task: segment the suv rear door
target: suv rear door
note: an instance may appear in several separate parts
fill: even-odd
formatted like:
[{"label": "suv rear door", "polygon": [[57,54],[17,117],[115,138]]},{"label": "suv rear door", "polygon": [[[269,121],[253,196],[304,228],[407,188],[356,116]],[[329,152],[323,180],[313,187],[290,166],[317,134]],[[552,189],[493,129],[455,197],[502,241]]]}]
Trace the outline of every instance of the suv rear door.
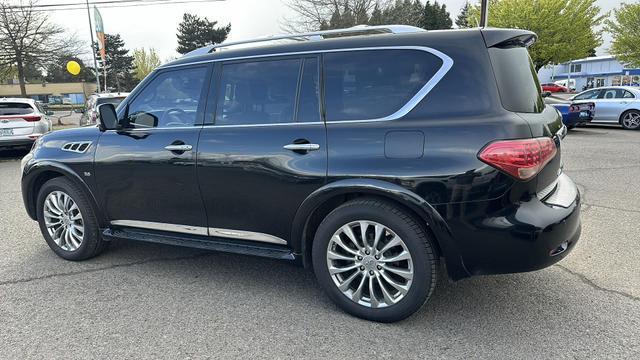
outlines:
[{"label": "suv rear door", "polygon": [[200,137],[198,152],[198,179],[208,217],[209,235],[214,236],[284,245],[290,234],[292,221],[299,206],[306,197],[325,183],[327,167],[327,147],[325,126],[321,119],[319,103],[319,62],[316,54],[302,57],[285,57],[254,60],[230,61],[218,64],[216,80],[212,81],[206,121]]}]

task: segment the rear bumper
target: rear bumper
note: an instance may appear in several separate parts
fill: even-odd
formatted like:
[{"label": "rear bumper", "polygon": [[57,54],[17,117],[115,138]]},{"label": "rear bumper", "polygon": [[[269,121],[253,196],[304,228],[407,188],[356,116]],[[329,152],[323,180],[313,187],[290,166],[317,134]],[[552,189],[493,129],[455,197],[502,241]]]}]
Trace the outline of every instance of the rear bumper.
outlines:
[{"label": "rear bumper", "polygon": [[447,220],[461,254],[464,265],[470,275],[510,273],[532,271],[550,266],[567,256],[575,246],[580,236],[581,230],[580,210],[581,204],[580,194],[575,184],[565,175],[561,175],[555,190],[543,200],[536,197],[504,208],[504,200],[495,202],[471,203],[459,205],[465,207],[461,218]]}]

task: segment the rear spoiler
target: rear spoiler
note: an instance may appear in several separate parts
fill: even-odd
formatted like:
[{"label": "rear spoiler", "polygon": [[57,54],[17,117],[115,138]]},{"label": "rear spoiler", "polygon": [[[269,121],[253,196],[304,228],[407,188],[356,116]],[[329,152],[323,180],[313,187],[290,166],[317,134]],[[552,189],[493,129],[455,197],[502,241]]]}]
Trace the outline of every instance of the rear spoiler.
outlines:
[{"label": "rear spoiler", "polygon": [[523,47],[528,47],[535,43],[537,39],[537,35],[533,32],[527,30],[513,29],[483,28],[481,31],[487,48],[495,47],[500,48]]}]

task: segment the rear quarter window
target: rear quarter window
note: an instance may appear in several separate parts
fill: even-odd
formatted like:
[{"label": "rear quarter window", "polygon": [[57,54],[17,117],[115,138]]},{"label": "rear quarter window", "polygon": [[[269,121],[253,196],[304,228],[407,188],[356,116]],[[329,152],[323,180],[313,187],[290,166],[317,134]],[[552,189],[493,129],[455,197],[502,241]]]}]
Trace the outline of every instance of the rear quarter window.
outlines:
[{"label": "rear quarter window", "polygon": [[324,54],[325,99],[326,117],[327,121],[363,120],[383,118],[393,114],[405,105],[432,78],[442,65],[442,60],[436,56],[425,51],[417,50],[393,49],[395,50],[371,50],[340,52]]},{"label": "rear quarter window", "polygon": [[25,103],[7,102],[0,102],[0,115],[19,115],[30,114],[34,112],[33,107],[29,104]]},{"label": "rear quarter window", "polygon": [[508,48],[490,48],[489,52],[502,104],[505,109],[513,112],[538,113],[544,109],[544,104],[541,94],[541,89],[534,66],[526,48],[522,47],[512,47]]}]

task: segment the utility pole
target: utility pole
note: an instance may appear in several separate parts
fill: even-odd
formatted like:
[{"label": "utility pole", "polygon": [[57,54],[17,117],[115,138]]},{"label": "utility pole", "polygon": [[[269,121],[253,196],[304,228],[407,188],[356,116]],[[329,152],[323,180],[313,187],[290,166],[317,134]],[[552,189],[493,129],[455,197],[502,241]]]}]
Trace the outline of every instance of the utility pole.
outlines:
[{"label": "utility pole", "polygon": [[93,47],[94,43],[93,30],[91,22],[91,20],[89,4],[88,0],[86,0],[86,3],[88,18],[90,30],[91,46],[91,52],[93,57],[94,67],[97,85],[97,92],[100,92],[100,81],[99,77],[100,77],[97,66],[97,62],[94,49]]},{"label": "utility pole", "polygon": [[481,0],[481,11],[480,22],[479,26],[482,28],[487,27],[488,25],[489,0]]}]

